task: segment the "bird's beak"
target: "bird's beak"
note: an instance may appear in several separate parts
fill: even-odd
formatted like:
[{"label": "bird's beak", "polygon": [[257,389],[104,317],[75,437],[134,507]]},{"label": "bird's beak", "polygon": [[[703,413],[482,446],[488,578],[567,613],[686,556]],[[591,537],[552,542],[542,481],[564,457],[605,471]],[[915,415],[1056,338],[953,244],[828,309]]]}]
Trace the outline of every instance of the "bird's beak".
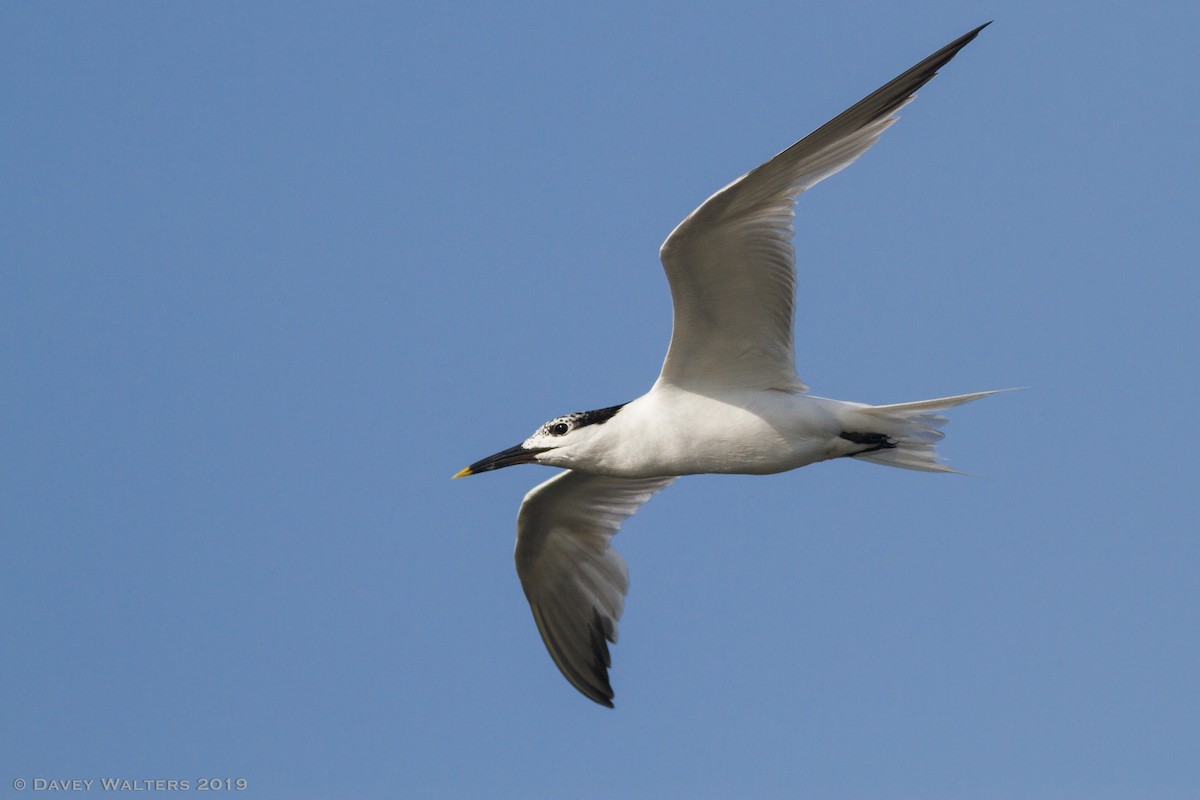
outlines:
[{"label": "bird's beak", "polygon": [[456,473],[452,478],[459,478],[518,464],[535,463],[537,454],[547,451],[552,448],[527,448],[522,445],[517,445],[476,462]]}]

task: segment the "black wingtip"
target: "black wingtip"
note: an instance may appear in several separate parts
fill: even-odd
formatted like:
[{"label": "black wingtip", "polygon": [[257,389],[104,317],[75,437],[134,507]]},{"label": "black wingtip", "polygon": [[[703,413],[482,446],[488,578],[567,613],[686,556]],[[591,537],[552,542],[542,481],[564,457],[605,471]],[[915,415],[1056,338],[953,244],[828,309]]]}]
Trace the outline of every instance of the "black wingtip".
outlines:
[{"label": "black wingtip", "polygon": [[992,24],[995,20],[989,20],[961,36],[942,50],[946,51],[950,51],[955,54],[978,36],[980,32]]},{"label": "black wingtip", "polygon": [[608,645],[608,641],[616,641],[611,625],[606,623],[604,616],[597,609],[593,609],[593,617],[591,629],[591,642],[593,654],[592,675],[592,688],[596,694],[588,694],[589,698],[606,707],[613,708],[612,699],[614,695],[609,678],[608,671],[611,667],[611,657]]},{"label": "black wingtip", "polygon": [[982,30],[991,25],[993,21],[991,20],[982,24],[970,31],[964,34],[927,59],[926,62],[940,62],[938,66],[944,65],[969,43],[975,39]]}]

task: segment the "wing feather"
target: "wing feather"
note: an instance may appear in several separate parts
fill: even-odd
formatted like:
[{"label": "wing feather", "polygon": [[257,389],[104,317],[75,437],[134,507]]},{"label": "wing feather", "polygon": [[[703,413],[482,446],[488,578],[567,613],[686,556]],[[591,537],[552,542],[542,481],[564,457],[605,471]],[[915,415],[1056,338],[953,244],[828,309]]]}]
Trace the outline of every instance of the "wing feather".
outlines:
[{"label": "wing feather", "polygon": [[674,478],[625,479],[566,471],[535,487],[526,496],[519,513],[515,558],[518,574],[538,628],[549,653],[567,680],[592,701],[611,707],[613,692],[606,672],[611,665],[608,643],[617,641],[617,622],[622,614],[628,583],[626,564],[609,542],[622,523],[655,493],[670,483]]},{"label": "wing feather", "polygon": [[795,274],[792,222],[796,195],[848,166],[874,144],[918,90],[987,25],[972,30],[908,70],[781,153],[714,194],[674,229],[659,252],[670,285],[674,310],[673,333],[659,381],[698,391],[713,388],[808,390],[796,372],[793,337]]}]

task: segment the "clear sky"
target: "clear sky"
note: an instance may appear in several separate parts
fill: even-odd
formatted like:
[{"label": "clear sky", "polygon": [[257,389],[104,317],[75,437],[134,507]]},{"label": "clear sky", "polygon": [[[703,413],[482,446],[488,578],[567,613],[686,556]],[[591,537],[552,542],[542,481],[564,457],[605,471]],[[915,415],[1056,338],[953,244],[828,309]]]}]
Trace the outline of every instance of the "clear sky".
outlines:
[{"label": "clear sky", "polygon": [[[36,796],[34,779],[246,779],[249,798],[1195,798],[1200,790],[1200,526],[1195,405],[1200,392],[1198,6],[1195,2],[453,3],[6,3],[0,6],[0,469],[0,798]],[[930,84],[870,154],[803,197],[797,214],[799,371],[819,395],[883,404],[1000,387],[1031,387],[955,410],[942,451],[971,478],[923,474],[846,461],[775,476],[685,478],[647,504],[616,538],[633,580],[612,670],[616,710],[590,704],[562,679],[542,647],[511,563],[520,497],[552,471],[528,466],[451,482],[461,466],[516,443],[554,415],[630,401],[654,381],[670,334],[670,299],[656,251],[668,231],[704,198],[963,32],[997,20]]]}]

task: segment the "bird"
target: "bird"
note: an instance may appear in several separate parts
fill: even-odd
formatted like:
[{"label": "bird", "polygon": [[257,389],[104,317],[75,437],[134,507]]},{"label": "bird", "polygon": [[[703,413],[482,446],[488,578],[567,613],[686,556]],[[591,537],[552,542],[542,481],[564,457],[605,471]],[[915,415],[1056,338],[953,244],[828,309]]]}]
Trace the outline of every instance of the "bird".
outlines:
[{"label": "bird", "polygon": [[468,465],[454,479],[520,464],[541,464],[565,469],[526,493],[517,515],[516,569],[541,638],[562,675],[585,697],[612,709],[610,644],[615,644],[629,582],[626,564],[610,543],[624,521],[653,496],[681,476],[704,473],[772,474],[835,458],[849,458],[928,472],[955,472],[935,452],[946,418],[938,412],[993,394],[994,390],[885,406],[812,396],[796,370],[793,337],[796,272],[792,220],[798,195],[851,164],[874,144],[921,88],[990,22],[957,38],[771,159],[712,194],[670,233],[659,250],[674,306],[672,333],[660,374],[647,393],[627,403],[555,417],[517,445]]}]

